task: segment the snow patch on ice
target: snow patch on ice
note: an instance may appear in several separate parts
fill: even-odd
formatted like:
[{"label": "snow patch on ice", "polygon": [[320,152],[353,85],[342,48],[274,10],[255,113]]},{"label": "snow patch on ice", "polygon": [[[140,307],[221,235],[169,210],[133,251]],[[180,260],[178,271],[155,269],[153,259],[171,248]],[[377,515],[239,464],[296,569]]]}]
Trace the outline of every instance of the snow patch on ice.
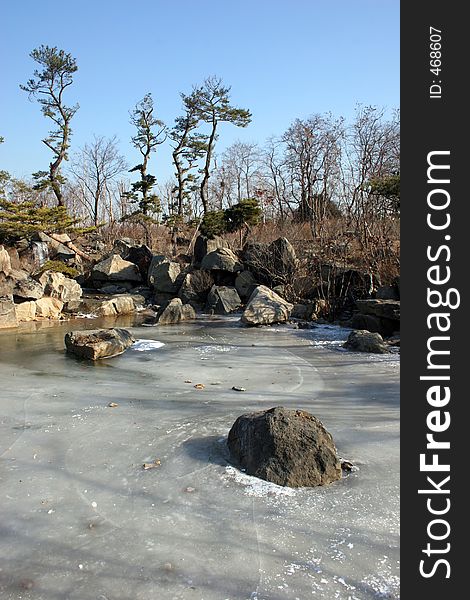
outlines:
[{"label": "snow patch on ice", "polygon": [[199,353],[203,355],[208,354],[212,354],[218,352],[228,352],[232,350],[232,346],[220,345],[206,345],[202,346],[197,346],[196,349]]},{"label": "snow patch on ice", "polygon": [[275,484],[246,474],[231,466],[227,466],[225,469],[226,476],[231,480],[246,487],[244,491],[245,495],[253,497],[292,496],[296,495],[296,490],[292,488],[280,486]]},{"label": "snow patch on ice", "polygon": [[143,352],[152,350],[157,349],[165,345],[163,342],[157,341],[155,340],[139,339],[132,345],[131,349],[136,351]]}]

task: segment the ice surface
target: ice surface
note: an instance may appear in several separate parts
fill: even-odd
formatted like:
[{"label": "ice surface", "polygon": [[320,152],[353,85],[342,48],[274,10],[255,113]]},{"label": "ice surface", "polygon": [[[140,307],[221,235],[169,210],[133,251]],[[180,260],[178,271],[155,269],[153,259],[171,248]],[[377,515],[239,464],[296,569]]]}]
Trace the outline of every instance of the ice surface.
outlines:
[{"label": "ice surface", "polygon": [[[2,599],[73,600],[290,600],[312,598],[350,600],[395,599],[399,598],[399,399],[398,392],[399,356],[391,355],[380,359],[310,342],[341,341],[348,331],[335,328],[296,330],[286,326],[256,329],[240,327],[236,319],[206,318],[190,324],[130,328],[138,343],[119,357],[95,363],[83,362],[65,354],[63,341],[66,331],[111,324],[102,320],[24,325],[20,330],[0,333],[0,595]],[[308,410],[320,418],[334,437],[339,454],[359,466],[355,472],[330,486],[312,489],[285,489],[250,477],[230,465],[225,438],[238,414],[277,405]],[[117,326],[131,326],[130,319],[118,321]],[[143,464],[156,461],[155,467],[144,471]],[[232,390],[232,385],[247,389],[242,393]]]}]

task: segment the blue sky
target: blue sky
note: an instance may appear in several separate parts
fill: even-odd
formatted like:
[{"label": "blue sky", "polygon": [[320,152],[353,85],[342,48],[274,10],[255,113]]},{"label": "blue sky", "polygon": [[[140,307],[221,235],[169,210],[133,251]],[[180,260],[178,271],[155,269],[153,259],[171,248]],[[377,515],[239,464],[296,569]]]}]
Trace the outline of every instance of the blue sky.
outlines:
[{"label": "blue sky", "polygon": [[[232,87],[232,103],[252,111],[254,120],[246,130],[227,125],[221,127],[217,149],[218,153],[236,140],[263,143],[269,136],[281,134],[294,119],[328,111],[351,119],[356,103],[379,105],[391,109],[399,106],[399,0],[196,0],[142,0],[135,2],[120,0],[82,0],[78,2],[24,0],[2,2],[2,34],[0,38],[0,134],[6,138],[0,148],[0,167],[19,177],[29,177],[32,172],[47,168],[52,155],[41,142],[50,127],[36,102],[31,102],[18,86],[32,76],[35,65],[28,53],[41,44],[60,47],[76,57],[79,69],[67,94],[67,103],[81,105],[72,122],[73,134],[71,152],[91,140],[93,135],[118,136],[120,150],[132,166],[138,162],[138,156],[129,141],[133,133],[128,111],[148,92],[152,92],[158,117],[171,126],[180,109],[179,92],[186,92],[209,75],[218,75]],[[172,175],[170,148],[166,143],[151,157],[150,170],[162,181]]]}]

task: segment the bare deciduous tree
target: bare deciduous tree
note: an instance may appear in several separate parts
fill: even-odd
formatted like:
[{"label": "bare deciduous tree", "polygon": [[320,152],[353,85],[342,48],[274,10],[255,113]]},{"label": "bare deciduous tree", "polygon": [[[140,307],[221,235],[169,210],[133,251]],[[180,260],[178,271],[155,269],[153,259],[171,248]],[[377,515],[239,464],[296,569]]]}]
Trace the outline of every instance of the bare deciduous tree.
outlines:
[{"label": "bare deciduous tree", "polygon": [[80,198],[95,226],[100,222],[100,213],[106,206],[111,223],[114,219],[113,202],[113,186],[116,182],[116,178],[127,169],[126,161],[119,152],[117,145],[117,140],[115,136],[109,139],[95,136],[92,142],[84,146],[74,157],[71,169],[80,194]]}]

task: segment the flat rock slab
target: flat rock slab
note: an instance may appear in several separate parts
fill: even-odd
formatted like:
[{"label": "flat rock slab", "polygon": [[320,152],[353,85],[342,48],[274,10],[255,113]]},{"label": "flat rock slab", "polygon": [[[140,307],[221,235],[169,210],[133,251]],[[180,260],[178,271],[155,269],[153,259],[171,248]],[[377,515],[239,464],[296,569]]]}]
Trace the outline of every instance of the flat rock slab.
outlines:
[{"label": "flat rock slab", "polygon": [[268,410],[241,415],[235,422],[228,435],[228,445],[232,460],[243,468],[246,473],[282,486],[297,487],[310,487],[327,484],[341,478],[341,466],[331,434],[325,428],[319,419],[305,411],[287,409],[283,407],[275,407]]},{"label": "flat rock slab", "polygon": [[94,360],[116,356],[122,353],[136,341],[128,330],[117,328],[112,329],[106,329],[68,332],[65,336],[65,345],[68,352],[82,358]]}]

